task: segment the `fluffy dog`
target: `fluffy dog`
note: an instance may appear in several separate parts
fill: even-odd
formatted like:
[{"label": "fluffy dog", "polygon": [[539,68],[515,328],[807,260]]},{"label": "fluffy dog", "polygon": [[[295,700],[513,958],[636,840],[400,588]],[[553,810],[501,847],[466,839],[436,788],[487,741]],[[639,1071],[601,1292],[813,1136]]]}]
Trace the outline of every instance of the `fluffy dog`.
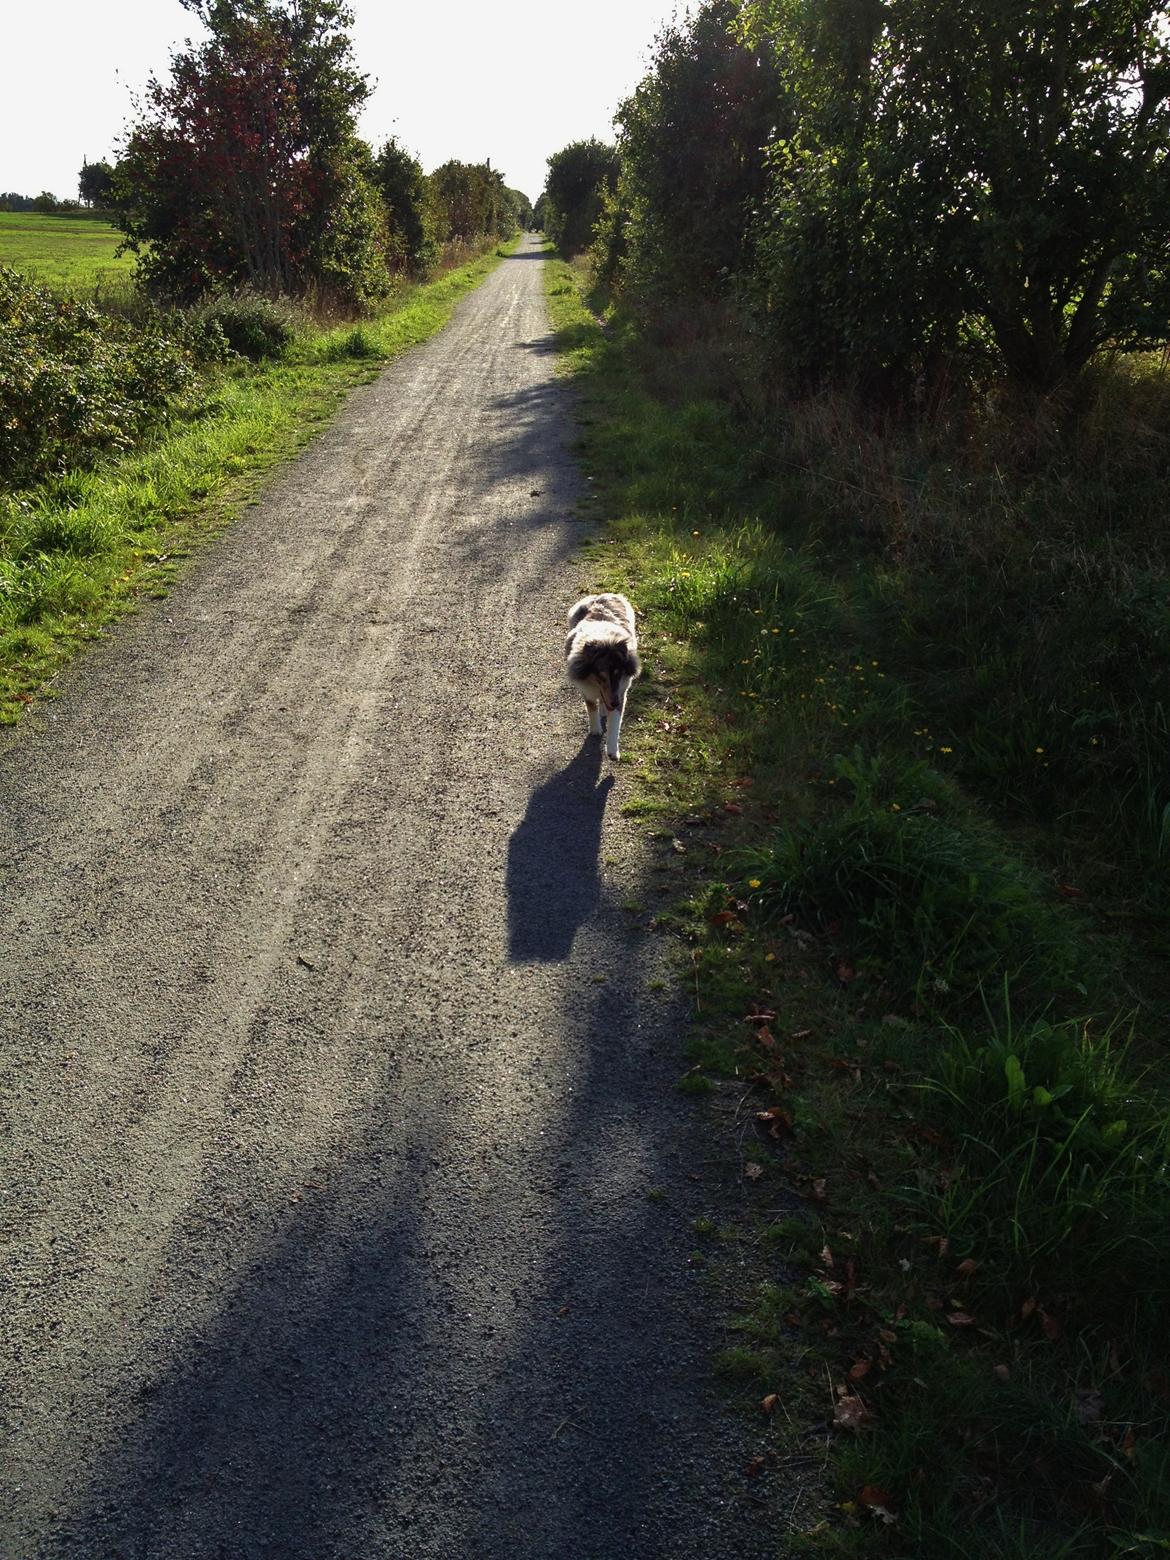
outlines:
[{"label": "fluffy dog", "polygon": [[606,710],[606,750],[612,761],[619,759],[619,738],[625,699],[630,684],[640,673],[633,607],[623,595],[608,593],[581,598],[569,611],[566,659],[569,681],[582,693],[588,713],[590,735],[602,735],[601,705]]}]

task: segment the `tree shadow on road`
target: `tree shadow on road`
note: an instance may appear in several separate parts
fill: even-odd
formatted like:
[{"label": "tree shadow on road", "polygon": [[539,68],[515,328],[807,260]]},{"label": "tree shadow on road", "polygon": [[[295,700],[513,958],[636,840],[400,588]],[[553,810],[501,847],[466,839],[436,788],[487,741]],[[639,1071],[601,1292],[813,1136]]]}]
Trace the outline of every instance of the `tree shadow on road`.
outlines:
[{"label": "tree shadow on road", "polygon": [[599,781],[603,752],[599,738],[588,738],[573,760],[532,792],[525,815],[509,841],[506,877],[509,958],[512,963],[551,962],[568,958],[580,926],[596,909],[600,899],[598,853],[606,802],[615,781],[612,772]]}]

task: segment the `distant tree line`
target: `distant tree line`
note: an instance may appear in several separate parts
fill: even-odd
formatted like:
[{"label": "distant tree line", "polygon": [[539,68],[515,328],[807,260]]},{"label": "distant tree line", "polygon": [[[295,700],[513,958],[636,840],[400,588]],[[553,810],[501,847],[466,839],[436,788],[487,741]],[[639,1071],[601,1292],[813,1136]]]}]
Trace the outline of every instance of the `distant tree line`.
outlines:
[{"label": "distant tree line", "polygon": [[109,207],[112,201],[113,179],[113,167],[107,162],[91,163],[84,159],[79,175],[78,192],[79,198],[58,198],[53,192],[43,191],[32,197],[13,192],[0,192],[0,211],[15,212],[34,212],[44,214],[73,214],[87,210],[98,210]]},{"label": "distant tree line", "polygon": [[1066,384],[1102,349],[1140,349],[1170,335],[1170,33],[1166,6],[1146,0],[1097,0],[1092,6],[1024,0],[989,7],[975,0],[862,0],[842,6],[817,0],[708,0],[694,15],[667,26],[656,40],[650,71],[616,115],[617,147],[578,142],[550,159],[547,188],[538,207],[546,231],[569,250],[593,245],[604,275],[647,322],[721,306],[797,380],[850,380],[896,395],[935,376],[988,364],[1044,391]]},{"label": "distant tree line", "polygon": [[[396,276],[424,277],[446,256],[495,241],[534,219],[530,202],[488,163],[449,162],[429,174],[394,137],[376,151],[357,136],[356,115],[372,89],[353,61],[349,32],[353,16],[341,0],[180,0],[206,28],[206,39],[173,52],[169,79],[152,78],[116,162],[82,163],[78,194],[87,207],[106,208],[138,259],[138,276],[155,294],[180,304],[242,287],[269,295],[311,296],[358,309],[372,305],[392,288]],[[80,210],[79,202],[59,202],[47,194],[27,203],[10,196],[11,209]]]},{"label": "distant tree line", "polygon": [[15,192],[0,192],[0,212],[33,212],[43,214],[63,214],[80,212],[83,208],[81,201],[74,199],[58,199],[52,192],[44,191],[35,196],[28,196]]}]

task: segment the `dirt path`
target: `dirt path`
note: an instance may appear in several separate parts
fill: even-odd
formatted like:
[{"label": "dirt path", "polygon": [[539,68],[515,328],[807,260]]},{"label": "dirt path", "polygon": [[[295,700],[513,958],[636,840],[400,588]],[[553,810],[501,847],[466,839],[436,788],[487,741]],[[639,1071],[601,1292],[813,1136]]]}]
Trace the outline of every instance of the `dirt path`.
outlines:
[{"label": "dirt path", "polygon": [[617,814],[625,780],[609,776],[561,679],[560,622],[581,580],[565,393],[555,382],[535,244],[529,242],[465,302],[447,330],[354,395],[336,420],[164,601],[123,626],[65,679],[61,700],[0,747],[0,969],[5,1163],[0,1368],[5,1404],[0,1550],[4,1556],[247,1557],[676,1557],[777,1554],[742,1470],[754,1447],[707,1393],[709,1322],[701,1277],[688,1269],[689,1220],[704,1207],[697,1122],[670,1086],[679,1070],[675,1019],[651,988],[652,951],[632,937],[620,902],[637,893],[641,846]]}]

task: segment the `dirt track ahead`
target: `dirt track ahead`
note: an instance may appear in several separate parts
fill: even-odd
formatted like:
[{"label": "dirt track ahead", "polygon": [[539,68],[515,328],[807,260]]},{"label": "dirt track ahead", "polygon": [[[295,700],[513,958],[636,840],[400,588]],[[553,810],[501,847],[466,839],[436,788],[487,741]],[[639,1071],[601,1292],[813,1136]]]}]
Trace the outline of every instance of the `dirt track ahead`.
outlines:
[{"label": "dirt track ahead", "polygon": [[561,621],[582,579],[566,392],[555,382],[536,245],[530,240],[465,301],[448,329],[353,395],[337,419],[163,601],[123,626],[65,678],[61,700],[0,745],[0,1013],[5,1114],[0,1383],[4,1390],[0,1554],[24,1556],[486,1558],[741,1556],[781,1552],[743,1474],[751,1435],[719,1413],[705,1385],[711,1336],[702,1278],[688,1269],[689,1219],[704,1207],[697,1124],[670,1085],[680,1070],[676,1019],[651,987],[653,952],[631,935],[621,902],[639,894],[639,843],[617,814],[621,795],[561,678]]}]

